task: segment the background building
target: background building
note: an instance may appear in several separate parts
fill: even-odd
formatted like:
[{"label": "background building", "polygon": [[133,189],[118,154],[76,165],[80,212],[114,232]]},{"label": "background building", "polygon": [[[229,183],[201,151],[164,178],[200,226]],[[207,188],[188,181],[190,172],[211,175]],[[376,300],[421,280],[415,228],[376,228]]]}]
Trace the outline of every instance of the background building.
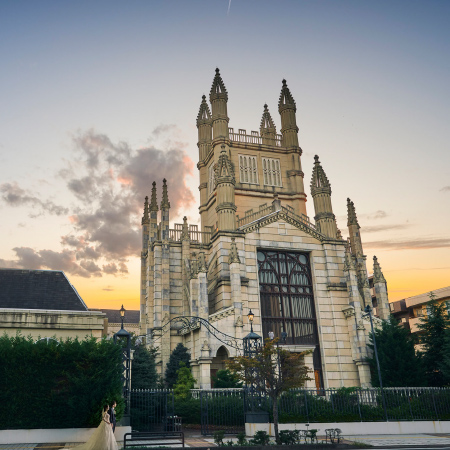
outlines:
[{"label": "background building", "polygon": [[[291,352],[310,351],[304,361],[314,372],[309,387],[369,386],[371,373],[367,364],[369,319],[363,314],[364,306],[373,304],[358,220],[353,202],[347,198],[349,241],[343,240],[337,227],[331,201],[331,186],[317,155],[312,162],[311,192],[314,208],[314,222],[307,215],[303,172],[296,120],[296,103],[284,79],[277,107],[281,120],[281,134],[277,133],[268,105],[264,105],[259,132],[230,128],[227,110],[228,92],[217,68],[207,103],[203,95],[197,118],[199,156],[198,160],[201,227],[184,222],[170,227],[169,218],[170,205],[167,185],[164,179],[160,206],[154,181],[150,201],[146,196],[142,221],[141,286],[140,328],[150,344],[159,347],[161,356],[160,373],[163,373],[171,351],[180,341],[190,349],[194,377],[202,388],[210,387],[210,375],[224,366],[224,360],[236,354],[235,348],[193,319],[191,326],[177,322],[176,317],[200,317],[231,337],[241,339],[250,331],[246,315],[250,309],[255,313],[254,330],[266,339],[271,331],[279,339],[283,332],[288,334],[284,344]],[[374,257],[373,286],[377,300],[376,314],[383,319],[389,316],[387,286],[378,262]]]},{"label": "background building", "polygon": [[[415,333],[419,331],[417,326],[420,322],[420,318],[427,316],[427,304],[430,300],[430,292],[428,292],[390,303],[390,310],[394,317],[407,328],[409,328],[412,333]],[[436,296],[435,300],[440,303],[445,302],[447,306],[448,313],[450,314],[450,286],[435,290],[431,292]]]},{"label": "background building", "polygon": [[98,311],[89,311],[81,297],[62,271],[10,269],[0,269],[0,334],[16,335],[19,330],[23,336],[31,335],[33,339],[54,337],[59,338],[77,337],[83,339],[87,336],[101,338],[104,333],[105,314]]}]

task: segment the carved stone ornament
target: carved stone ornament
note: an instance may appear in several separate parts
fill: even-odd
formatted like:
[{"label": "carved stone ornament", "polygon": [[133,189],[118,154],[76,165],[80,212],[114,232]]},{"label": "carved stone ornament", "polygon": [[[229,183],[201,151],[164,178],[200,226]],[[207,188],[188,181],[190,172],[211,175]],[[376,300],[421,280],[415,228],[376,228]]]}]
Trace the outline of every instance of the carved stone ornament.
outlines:
[{"label": "carved stone ornament", "polygon": [[238,327],[243,327],[243,323],[242,316],[238,316],[237,320],[236,318],[235,326]]},{"label": "carved stone ornament", "polygon": [[360,330],[365,330],[365,328],[363,320],[359,320],[358,322],[357,329]]},{"label": "carved stone ornament", "polygon": [[355,316],[355,308],[351,306],[348,306],[342,310],[344,314],[347,319],[352,317]]}]

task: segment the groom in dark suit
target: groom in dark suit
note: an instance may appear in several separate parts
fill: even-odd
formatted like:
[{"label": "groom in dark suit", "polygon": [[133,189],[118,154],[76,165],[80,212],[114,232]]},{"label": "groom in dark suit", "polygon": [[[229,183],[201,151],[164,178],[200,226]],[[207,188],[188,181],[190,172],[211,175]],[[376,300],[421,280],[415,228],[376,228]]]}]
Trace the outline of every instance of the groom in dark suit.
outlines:
[{"label": "groom in dark suit", "polygon": [[110,422],[112,425],[113,434],[115,431],[116,425],[116,421],[115,408],[117,405],[117,404],[114,400],[108,412],[108,413],[110,417]]}]

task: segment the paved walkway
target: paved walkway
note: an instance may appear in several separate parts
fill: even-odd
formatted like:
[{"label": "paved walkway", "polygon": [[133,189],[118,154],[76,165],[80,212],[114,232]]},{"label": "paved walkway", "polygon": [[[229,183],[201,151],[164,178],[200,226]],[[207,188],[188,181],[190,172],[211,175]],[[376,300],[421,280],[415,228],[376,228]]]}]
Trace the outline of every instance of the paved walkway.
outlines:
[{"label": "paved walkway", "polygon": [[[377,447],[393,448],[399,446],[421,446],[424,448],[430,448],[430,446],[446,446],[450,447],[450,434],[411,434],[409,435],[361,435],[345,436],[345,443],[359,442]],[[42,450],[46,449],[51,450],[69,449],[81,444],[77,443],[52,443],[46,444],[44,443],[36,444],[0,444],[0,450]],[[198,432],[193,433],[188,431],[185,436],[185,443],[186,447],[215,447],[213,436],[203,436]],[[166,442],[160,444],[166,447],[172,446],[180,448],[180,445],[171,445]],[[236,441],[235,437],[226,435],[224,441],[231,440]],[[123,442],[118,442],[119,449],[123,447]],[[319,435],[319,442],[322,439]]]},{"label": "paved walkway", "polygon": [[371,445],[377,447],[386,447],[410,445],[419,446],[438,446],[436,445],[445,446],[450,446],[450,435],[446,434],[411,434],[407,435],[367,435],[345,436],[346,441],[359,442]]}]

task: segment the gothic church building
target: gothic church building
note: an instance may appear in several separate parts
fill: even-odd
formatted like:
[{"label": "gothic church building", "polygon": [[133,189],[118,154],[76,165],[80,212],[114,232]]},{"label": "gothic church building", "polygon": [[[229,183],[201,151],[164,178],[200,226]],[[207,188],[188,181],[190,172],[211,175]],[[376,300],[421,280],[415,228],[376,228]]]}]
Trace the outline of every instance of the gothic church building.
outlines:
[{"label": "gothic church building", "polygon": [[[266,339],[272,331],[277,338],[283,332],[288,335],[281,345],[293,352],[312,350],[305,357],[305,363],[311,370],[308,387],[333,388],[370,385],[370,372],[366,360],[370,321],[363,313],[366,305],[373,305],[359,226],[353,202],[347,199],[349,240],[343,240],[337,227],[331,201],[331,186],[318,157],[314,158],[310,188],[314,209],[314,220],[307,216],[301,148],[299,144],[295,101],[284,79],[277,108],[281,118],[281,134],[278,134],[267,105],[264,106],[259,132],[230,129],[227,110],[228,92],[217,68],[208,101],[203,95],[197,119],[199,156],[198,160],[201,227],[186,223],[169,225],[170,204],[167,183],[163,182],[161,204],[157,200],[156,185],[154,181],[150,201],[146,196],[142,224],[140,332],[148,336],[147,344],[159,347],[161,359],[159,370],[163,374],[171,352],[180,341],[190,350],[193,373],[199,388],[210,388],[212,374],[224,367],[224,360],[236,355],[236,349],[220,340],[199,322],[188,326],[173,320],[177,317],[195,316],[206,320],[217,329],[240,340],[251,330],[246,317],[250,309],[255,314],[253,330]],[[389,312],[386,282],[375,257],[373,270],[376,295],[375,322],[388,318]]]}]

